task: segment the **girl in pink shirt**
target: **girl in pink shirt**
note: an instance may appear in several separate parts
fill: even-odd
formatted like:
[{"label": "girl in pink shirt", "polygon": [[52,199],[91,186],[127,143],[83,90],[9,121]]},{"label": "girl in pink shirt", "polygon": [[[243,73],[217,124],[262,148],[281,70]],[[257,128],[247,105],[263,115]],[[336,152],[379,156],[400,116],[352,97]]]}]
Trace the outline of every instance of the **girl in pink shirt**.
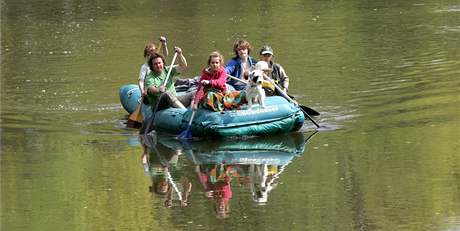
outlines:
[{"label": "girl in pink shirt", "polygon": [[219,52],[215,51],[210,54],[208,58],[207,67],[203,69],[201,77],[199,80],[198,87],[193,101],[192,102],[192,109],[197,110],[198,105],[205,108],[216,111],[223,111],[223,97],[227,90],[226,81],[227,75],[224,66],[224,60],[222,55]]}]

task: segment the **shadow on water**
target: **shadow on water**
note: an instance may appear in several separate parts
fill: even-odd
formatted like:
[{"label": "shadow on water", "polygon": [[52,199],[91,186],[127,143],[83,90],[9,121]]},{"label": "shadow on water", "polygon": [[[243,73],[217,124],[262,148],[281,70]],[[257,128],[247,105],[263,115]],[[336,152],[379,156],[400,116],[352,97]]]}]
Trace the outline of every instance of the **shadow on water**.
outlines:
[{"label": "shadow on water", "polygon": [[248,190],[252,202],[258,205],[266,205],[269,201],[269,195],[277,186],[281,175],[285,172],[289,165],[295,158],[304,154],[308,143],[318,132],[309,133],[307,137],[302,133],[294,133],[268,137],[258,137],[252,138],[215,140],[211,142],[203,140],[199,141],[183,141],[174,137],[160,136],[154,131],[140,137],[141,143],[143,147],[142,162],[145,174],[151,178],[151,184],[148,189],[154,196],[162,198],[163,205],[168,208],[182,208],[200,203],[196,202],[190,203],[190,198],[198,198],[192,195],[200,194],[202,203],[212,204],[213,212],[219,218],[225,218],[230,216],[230,202],[234,196],[233,192],[235,188]]}]

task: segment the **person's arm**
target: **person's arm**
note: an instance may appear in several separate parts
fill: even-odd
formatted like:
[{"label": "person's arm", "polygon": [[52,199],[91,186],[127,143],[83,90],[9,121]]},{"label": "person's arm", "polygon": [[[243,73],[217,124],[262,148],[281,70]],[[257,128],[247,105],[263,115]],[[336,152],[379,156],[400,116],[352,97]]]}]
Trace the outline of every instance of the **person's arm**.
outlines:
[{"label": "person's arm", "polygon": [[289,83],[289,78],[286,73],[284,69],[281,65],[279,65],[280,69],[280,78],[282,85],[283,90],[287,92],[288,91]]},{"label": "person's arm", "polygon": [[234,63],[235,63],[234,60],[232,60],[228,62],[225,68],[227,74],[231,75],[234,71],[236,66]]},{"label": "person's arm", "polygon": [[182,49],[179,47],[175,47],[175,52],[177,52],[178,56],[179,59],[177,68],[178,72],[181,72],[186,70],[187,66],[187,62],[182,52]]},{"label": "person's arm", "polygon": [[162,52],[165,57],[168,57],[169,53],[167,46],[166,38],[164,36],[160,36],[160,38],[159,39],[162,45]]},{"label": "person's arm", "polygon": [[161,92],[159,87],[156,87],[152,85],[153,86],[151,86],[147,89],[147,93],[155,95],[159,95]]},{"label": "person's arm", "polygon": [[191,103],[191,104],[193,110],[197,110],[197,104],[200,102],[200,98],[202,94],[203,89],[201,81],[202,79],[201,77],[199,81],[198,80],[198,85],[194,98]]},{"label": "person's arm", "polygon": [[146,94],[146,93],[144,89],[144,81],[143,79],[139,79],[138,83],[141,94],[141,96],[147,95]]},{"label": "person's arm", "polygon": [[147,65],[147,69],[146,67],[145,63],[143,66],[142,64],[139,74],[138,83],[141,94],[141,95],[145,95],[146,93],[144,89],[144,81],[147,75],[148,69],[147,70],[148,66]]},{"label": "person's arm", "polygon": [[146,90],[146,94],[159,95],[161,93],[160,88],[155,86],[153,82],[153,78],[146,77],[145,83],[146,81],[145,85],[147,89]]}]

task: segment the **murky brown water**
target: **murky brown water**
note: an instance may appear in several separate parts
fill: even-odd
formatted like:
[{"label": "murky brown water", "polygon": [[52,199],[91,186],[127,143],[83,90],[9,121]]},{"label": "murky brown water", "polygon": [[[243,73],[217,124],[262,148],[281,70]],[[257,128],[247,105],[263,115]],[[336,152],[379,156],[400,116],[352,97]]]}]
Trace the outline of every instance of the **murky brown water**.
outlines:
[{"label": "murky brown water", "polygon": [[[460,230],[460,42],[460,4],[455,1],[375,1],[265,2],[159,1],[5,1],[1,4],[1,230],[207,230],[211,229],[254,230]],[[184,76],[197,76],[211,50],[220,50],[228,60],[232,55],[231,47],[234,40],[241,37],[248,39],[257,51],[264,44],[273,45],[276,60],[282,64],[291,78],[290,92],[302,103],[322,112],[317,122],[332,129],[315,134],[304,147],[301,141],[311,135],[315,126],[307,122],[302,134],[251,140],[227,140],[210,147],[200,144],[185,146],[161,140],[157,150],[150,150],[150,166],[144,169],[141,156],[143,151],[134,130],[125,128],[126,113],[119,104],[118,89],[121,85],[134,82],[143,59],[141,54],[146,42],[165,34],[170,47],[182,46],[190,66]],[[162,160],[170,163],[170,173],[179,190],[184,176],[192,185],[188,206],[180,207],[177,194],[172,193],[172,208],[164,207],[167,197],[149,191],[155,180],[150,175]],[[214,182],[231,166],[229,173],[232,196],[228,201],[228,210],[223,220],[215,211],[216,204],[200,181],[197,166],[204,172],[220,171],[207,178]],[[256,173],[264,170],[276,174],[267,194],[255,191]],[[251,149],[253,146],[268,150],[275,149],[278,156]],[[233,151],[209,156],[212,151],[224,150],[230,146]],[[275,161],[266,167],[256,160]],[[224,158],[228,166],[214,165]],[[235,158],[245,162],[231,164]]]}]

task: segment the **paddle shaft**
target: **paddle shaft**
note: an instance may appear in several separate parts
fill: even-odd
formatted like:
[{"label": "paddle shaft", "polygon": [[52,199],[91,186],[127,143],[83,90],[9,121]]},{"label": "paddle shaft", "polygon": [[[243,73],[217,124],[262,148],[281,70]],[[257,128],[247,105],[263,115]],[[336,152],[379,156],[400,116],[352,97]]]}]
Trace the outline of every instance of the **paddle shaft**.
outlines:
[{"label": "paddle shaft", "polygon": [[[274,81],[269,78],[264,76],[269,82],[271,82],[284,98],[288,99],[290,102],[296,104],[294,105],[298,105],[299,104],[295,101],[284,92],[278,85],[274,83]],[[306,115],[309,120],[319,128],[320,126],[303,108],[299,106],[300,110]]]},{"label": "paddle shaft", "polygon": [[193,111],[191,116],[190,119],[189,124],[188,122],[188,127],[189,129],[192,124],[196,111],[195,110],[191,110]]},{"label": "paddle shaft", "polygon": [[169,69],[165,80],[162,85],[164,87],[166,87],[167,84],[172,70],[174,64],[177,57],[177,53],[178,54],[176,51],[173,57],[172,62]]},{"label": "paddle shaft", "polygon": [[[295,101],[290,97],[272,80],[268,77],[264,76],[265,79],[272,83],[279,92],[280,92],[281,96],[285,98],[292,103],[298,106],[298,103]],[[320,126],[303,108],[299,106],[300,110],[306,115],[309,120],[319,128]],[[232,79],[243,82],[243,83],[247,83],[247,82],[243,80],[230,75],[226,75]]]},{"label": "paddle shaft", "polygon": [[192,101],[192,115],[191,116],[188,124],[185,130],[180,133],[178,137],[181,139],[191,139],[192,137],[191,127],[194,117],[196,113],[196,109],[195,111],[193,108],[197,103],[196,103]]},{"label": "paddle shaft", "polygon": [[[196,110],[191,109],[193,110],[192,112],[192,116],[191,114],[190,120],[188,124],[188,128],[186,129],[190,129],[191,126],[195,115],[196,114]],[[194,105],[192,105],[192,109],[193,107],[193,106],[198,104],[198,102],[193,102]],[[200,95],[199,99],[201,97]]]},{"label": "paddle shaft", "polygon": [[231,75],[227,74],[227,78],[228,77],[234,80],[242,82],[247,84],[247,81],[240,79]]}]

